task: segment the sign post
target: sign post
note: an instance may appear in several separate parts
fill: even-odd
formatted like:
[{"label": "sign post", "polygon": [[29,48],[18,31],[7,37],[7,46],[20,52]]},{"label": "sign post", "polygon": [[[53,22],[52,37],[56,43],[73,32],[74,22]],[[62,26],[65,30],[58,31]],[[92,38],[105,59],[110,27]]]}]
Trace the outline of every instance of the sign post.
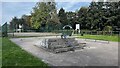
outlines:
[{"label": "sign post", "polygon": [[76,29],[75,29],[77,32],[78,35],[80,32],[80,24],[76,24]]}]

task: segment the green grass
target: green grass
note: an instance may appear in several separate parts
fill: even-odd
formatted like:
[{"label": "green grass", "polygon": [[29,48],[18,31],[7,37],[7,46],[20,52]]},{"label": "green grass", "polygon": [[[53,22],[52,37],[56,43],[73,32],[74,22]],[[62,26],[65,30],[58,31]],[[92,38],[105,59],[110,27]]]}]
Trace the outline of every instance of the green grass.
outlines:
[{"label": "green grass", "polygon": [[116,36],[112,36],[104,35],[86,35],[86,34],[83,36],[78,36],[78,38],[83,38],[90,39],[103,40],[112,41],[116,42],[120,42],[120,40],[117,39],[120,39],[120,37]]},{"label": "green grass", "polygon": [[0,68],[2,65],[2,38],[0,36]]},{"label": "green grass", "polygon": [[27,52],[21,49],[20,47],[13,43],[7,38],[3,38],[2,41],[2,65],[5,66],[44,66],[41,68],[45,68],[48,67],[47,64],[46,64],[39,59],[33,56]]}]

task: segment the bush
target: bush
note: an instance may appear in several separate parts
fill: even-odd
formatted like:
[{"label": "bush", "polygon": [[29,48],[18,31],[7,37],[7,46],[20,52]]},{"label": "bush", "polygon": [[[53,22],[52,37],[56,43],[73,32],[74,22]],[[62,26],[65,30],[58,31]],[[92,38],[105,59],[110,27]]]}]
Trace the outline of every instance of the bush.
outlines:
[{"label": "bush", "polygon": [[112,27],[110,26],[106,26],[104,29],[104,31],[108,31],[108,32],[112,31]]}]

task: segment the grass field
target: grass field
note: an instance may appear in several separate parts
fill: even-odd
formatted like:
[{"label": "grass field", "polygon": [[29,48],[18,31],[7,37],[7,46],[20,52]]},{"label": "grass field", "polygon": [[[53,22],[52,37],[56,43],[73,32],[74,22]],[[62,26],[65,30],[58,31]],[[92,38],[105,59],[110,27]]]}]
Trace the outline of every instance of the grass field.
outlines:
[{"label": "grass field", "polygon": [[89,35],[85,34],[84,36],[78,36],[78,38],[85,38],[90,39],[103,40],[112,41],[116,42],[120,42],[120,37],[116,36],[112,36],[104,35]]},{"label": "grass field", "polygon": [[3,38],[2,41],[2,65],[5,66],[42,66],[42,68],[47,68],[48,67],[47,64],[46,64],[39,59],[31,55],[25,51],[23,50],[15,44],[11,42],[8,38]]},{"label": "grass field", "polygon": [[2,38],[0,36],[0,68],[2,65]]}]

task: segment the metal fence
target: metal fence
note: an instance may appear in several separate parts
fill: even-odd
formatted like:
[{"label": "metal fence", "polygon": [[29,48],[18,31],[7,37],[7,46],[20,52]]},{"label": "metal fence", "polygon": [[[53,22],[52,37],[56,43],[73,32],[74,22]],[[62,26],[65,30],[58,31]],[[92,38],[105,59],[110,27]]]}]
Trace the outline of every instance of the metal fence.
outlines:
[{"label": "metal fence", "polygon": [[82,31],[80,32],[84,34],[97,35],[111,35],[109,36],[116,35],[120,35],[120,31]]},{"label": "metal fence", "polygon": [[[83,34],[96,35],[111,35],[109,36],[116,35],[120,35],[120,31],[82,31],[82,30],[79,32],[76,31],[78,30],[68,30],[68,32],[72,32],[72,34]],[[67,32],[65,31],[67,30],[55,30],[51,32],[58,33]]]}]

